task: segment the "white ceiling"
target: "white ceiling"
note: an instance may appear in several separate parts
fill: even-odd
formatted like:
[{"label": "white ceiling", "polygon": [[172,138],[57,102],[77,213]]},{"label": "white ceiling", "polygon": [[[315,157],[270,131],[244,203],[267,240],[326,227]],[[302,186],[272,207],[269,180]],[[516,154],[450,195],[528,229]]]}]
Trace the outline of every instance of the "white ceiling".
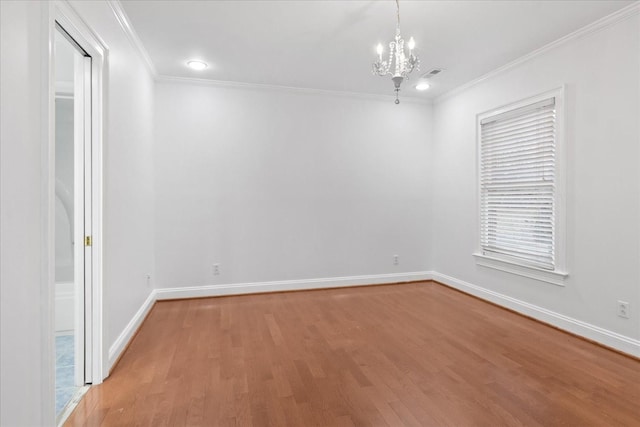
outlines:
[{"label": "white ceiling", "polygon": [[[126,0],[121,3],[160,75],[202,78],[216,80],[375,94],[394,94],[391,79],[371,75],[371,64],[375,57],[375,45],[379,42],[386,43],[393,37],[395,29],[395,4],[394,0],[337,1],[176,1]],[[405,82],[401,96],[433,98],[470,81],[566,35],[633,2],[609,0],[529,1],[418,1],[400,0],[402,33],[405,39],[414,36],[421,61],[421,74],[435,67],[447,70],[431,80],[432,88],[421,94]],[[197,72],[186,67],[186,61],[195,58],[206,61],[210,68]]]}]

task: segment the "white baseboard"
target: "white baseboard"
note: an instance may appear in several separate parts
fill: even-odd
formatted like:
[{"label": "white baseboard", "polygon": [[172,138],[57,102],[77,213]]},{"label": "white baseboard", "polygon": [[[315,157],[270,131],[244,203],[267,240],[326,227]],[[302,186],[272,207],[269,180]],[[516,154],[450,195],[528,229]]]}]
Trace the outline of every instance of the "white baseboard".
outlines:
[{"label": "white baseboard", "polygon": [[271,292],[345,287],[363,285],[389,284],[394,283],[427,280],[431,280],[431,272],[410,272],[405,273],[370,275],[327,278],[296,280],[214,285],[155,289],[157,300],[203,297],[246,294],[251,293]]},{"label": "white baseboard", "polygon": [[107,373],[111,370],[118,359],[130,341],[156,301],[155,290],[152,290],[149,295],[119,336],[109,349],[108,356],[108,362]]},{"label": "white baseboard", "polygon": [[608,330],[535,305],[487,289],[437,272],[432,272],[432,279],[451,287],[531,317],[553,326],[634,356],[640,357],[640,341]]},{"label": "white baseboard", "polygon": [[431,280],[431,272],[411,272],[407,273],[372,275],[298,280],[263,282],[198,286],[154,289],[110,348],[108,355],[108,371],[110,371],[147,315],[154,303],[158,300],[234,295],[265,292],[272,292],[292,290],[303,290],[325,288],[333,288],[363,285],[390,284],[395,283],[426,280]]},{"label": "white baseboard", "polygon": [[247,294],[253,293],[347,287],[352,286],[400,283],[404,282],[434,280],[456,289],[539,320],[543,322],[634,356],[640,357],[640,341],[523,301],[481,287],[440,273],[429,271],[417,272],[312,279],[232,284],[211,285],[154,289],[109,350],[108,369],[110,370],[122,353],[155,302],[160,300]]}]

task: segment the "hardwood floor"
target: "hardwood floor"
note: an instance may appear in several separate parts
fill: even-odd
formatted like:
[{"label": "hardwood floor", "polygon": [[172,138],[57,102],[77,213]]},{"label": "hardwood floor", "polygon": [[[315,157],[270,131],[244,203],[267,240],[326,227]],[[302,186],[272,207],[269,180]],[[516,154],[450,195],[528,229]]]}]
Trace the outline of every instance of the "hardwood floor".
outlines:
[{"label": "hardwood floor", "polygon": [[608,350],[435,283],[408,284],[158,302],[112,374],[102,385],[92,387],[65,425],[72,426],[185,425],[222,426],[499,426],[640,426],[640,362]]}]

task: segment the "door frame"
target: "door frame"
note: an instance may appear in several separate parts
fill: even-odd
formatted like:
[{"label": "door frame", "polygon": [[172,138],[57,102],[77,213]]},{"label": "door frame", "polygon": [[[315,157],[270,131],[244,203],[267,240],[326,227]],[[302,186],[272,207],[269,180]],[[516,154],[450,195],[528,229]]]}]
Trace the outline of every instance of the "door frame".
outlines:
[{"label": "door frame", "polygon": [[93,385],[101,383],[108,374],[105,363],[108,359],[103,343],[105,322],[103,316],[103,166],[104,117],[106,98],[104,88],[107,82],[108,48],[98,35],[89,27],[68,2],[61,0],[50,2],[43,2],[43,23],[44,55],[43,82],[45,86],[42,114],[47,124],[44,130],[43,170],[44,204],[43,269],[44,275],[41,307],[43,307],[43,341],[42,372],[47,374],[42,383],[43,421],[55,424],[55,323],[54,319],[55,307],[55,253],[55,69],[54,47],[57,22],[91,57],[91,77],[90,81],[91,105],[86,107],[91,111],[88,135],[91,139],[90,147],[91,191],[91,215],[90,219],[92,243],[91,250],[90,286],[85,292],[91,295],[87,312],[91,331],[86,331],[91,338],[91,362],[84,368]]}]

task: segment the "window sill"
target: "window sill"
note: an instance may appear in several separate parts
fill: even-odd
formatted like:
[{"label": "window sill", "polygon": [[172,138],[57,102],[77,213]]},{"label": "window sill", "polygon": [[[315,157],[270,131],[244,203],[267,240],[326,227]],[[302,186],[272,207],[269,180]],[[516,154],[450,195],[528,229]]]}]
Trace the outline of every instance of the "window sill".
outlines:
[{"label": "window sill", "polygon": [[510,273],[549,283],[560,286],[564,286],[564,280],[568,277],[568,273],[559,271],[552,271],[534,267],[522,265],[477,253],[472,254],[476,260],[476,264],[485,267],[491,268]]}]

